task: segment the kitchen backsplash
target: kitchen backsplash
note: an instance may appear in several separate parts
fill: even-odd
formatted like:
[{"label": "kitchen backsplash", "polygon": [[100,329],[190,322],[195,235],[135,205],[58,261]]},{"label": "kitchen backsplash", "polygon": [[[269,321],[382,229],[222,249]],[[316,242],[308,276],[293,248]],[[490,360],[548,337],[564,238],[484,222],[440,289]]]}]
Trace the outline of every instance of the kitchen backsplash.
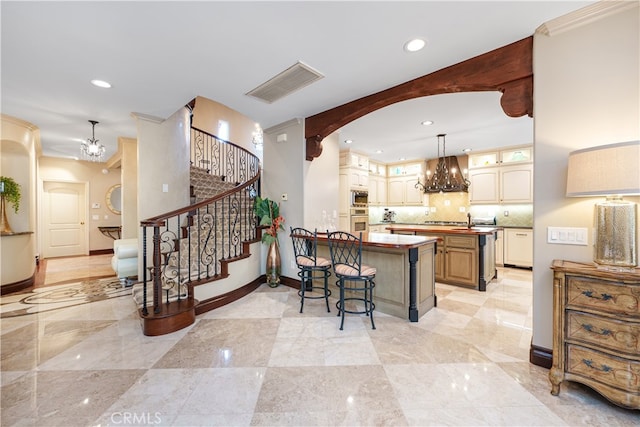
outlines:
[{"label": "kitchen backsplash", "polygon": [[[468,205],[468,193],[446,193],[444,194],[429,194],[429,206],[398,206],[370,207],[369,211],[370,223],[377,223],[382,221],[385,207],[396,213],[394,220],[398,223],[407,223],[418,224],[427,221],[444,221],[467,222],[467,212],[471,213],[472,218],[484,218],[496,216],[497,225],[508,227],[533,227],[533,204],[493,205]],[[461,207],[465,208],[463,212],[459,211]]]}]

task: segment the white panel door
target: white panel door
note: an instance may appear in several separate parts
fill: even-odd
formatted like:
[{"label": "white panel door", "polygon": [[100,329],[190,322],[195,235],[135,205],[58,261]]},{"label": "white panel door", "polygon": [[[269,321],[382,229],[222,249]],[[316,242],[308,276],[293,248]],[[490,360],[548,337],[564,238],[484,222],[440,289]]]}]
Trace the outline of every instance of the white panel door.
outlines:
[{"label": "white panel door", "polygon": [[86,207],[85,184],[78,183],[56,182],[44,181],[43,204],[44,236],[43,243],[43,258],[80,255],[88,255],[88,237],[86,231]]}]

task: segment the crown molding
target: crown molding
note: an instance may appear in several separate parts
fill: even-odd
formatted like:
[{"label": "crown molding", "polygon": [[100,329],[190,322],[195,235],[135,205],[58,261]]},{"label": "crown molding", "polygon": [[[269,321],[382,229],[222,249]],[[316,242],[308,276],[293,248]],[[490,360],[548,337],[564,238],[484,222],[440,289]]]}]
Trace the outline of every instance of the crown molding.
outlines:
[{"label": "crown molding", "polygon": [[302,118],[294,118],[287,121],[271,127],[263,130],[264,134],[273,134],[284,131],[290,127],[298,125],[302,122]]},{"label": "crown molding", "polygon": [[602,0],[593,4],[553,19],[544,23],[536,29],[535,33],[548,36],[554,36],[559,34],[599,20],[611,15],[636,8],[640,5],[637,0],[626,1],[612,0]]}]

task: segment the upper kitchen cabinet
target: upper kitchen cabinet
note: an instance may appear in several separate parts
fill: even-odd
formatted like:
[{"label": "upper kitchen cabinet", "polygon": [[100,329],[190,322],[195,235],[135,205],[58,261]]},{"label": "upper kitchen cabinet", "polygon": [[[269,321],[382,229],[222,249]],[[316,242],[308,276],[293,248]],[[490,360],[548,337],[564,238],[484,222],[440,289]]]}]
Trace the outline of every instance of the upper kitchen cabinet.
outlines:
[{"label": "upper kitchen cabinet", "polygon": [[387,194],[387,204],[390,206],[418,206],[423,205],[423,192],[414,187],[418,180],[418,176],[423,174],[423,167],[422,163],[408,163],[388,165]]},{"label": "upper kitchen cabinet", "polygon": [[491,167],[493,168],[473,169],[469,170],[469,179],[470,183],[468,191],[469,193],[469,202],[472,204],[499,204],[499,171],[497,167]]},{"label": "upper kitchen cabinet", "polygon": [[504,166],[500,168],[500,203],[533,203],[533,164],[523,164],[525,165]]},{"label": "upper kitchen cabinet", "polygon": [[341,150],[340,153],[339,167],[351,167],[355,168],[362,169],[368,172],[369,168],[369,158],[365,155],[349,150]]},{"label": "upper kitchen cabinet", "polygon": [[344,150],[340,152],[339,163],[340,173],[347,176],[346,181],[341,182],[341,187],[344,183],[346,191],[352,190],[368,190],[369,182],[369,160],[367,156],[348,150]]},{"label": "upper kitchen cabinet", "polygon": [[476,153],[468,155],[468,168],[471,169],[490,167],[502,165],[518,163],[531,163],[533,160],[533,150],[531,146],[516,146],[500,150],[496,150]]},{"label": "upper kitchen cabinet", "polygon": [[469,200],[471,204],[492,204],[533,203],[533,180],[532,147],[526,146],[524,147],[512,147],[504,150],[478,153],[469,156],[469,178],[470,182],[469,193]]},{"label": "upper kitchen cabinet", "polygon": [[350,176],[349,185],[349,189],[360,190],[368,190],[369,184],[369,175],[368,171],[363,170],[355,168],[349,168],[349,178]]},{"label": "upper kitchen cabinet", "polygon": [[369,165],[369,184],[368,188],[369,192],[369,206],[383,206],[387,205],[387,188],[386,165],[370,162]]}]

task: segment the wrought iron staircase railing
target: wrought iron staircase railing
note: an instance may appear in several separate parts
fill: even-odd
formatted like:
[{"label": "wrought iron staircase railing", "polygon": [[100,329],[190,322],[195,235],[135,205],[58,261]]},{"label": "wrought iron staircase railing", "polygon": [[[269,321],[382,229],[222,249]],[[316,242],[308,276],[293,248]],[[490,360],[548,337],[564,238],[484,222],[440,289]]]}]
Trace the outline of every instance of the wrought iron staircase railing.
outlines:
[{"label": "wrought iron staircase railing", "polygon": [[[227,263],[247,257],[250,243],[259,240],[260,236],[253,208],[254,199],[260,192],[260,163],[257,157],[241,147],[216,137],[196,128],[191,128],[191,156],[192,172],[191,205],[142,221],[142,269],[144,273],[141,284],[134,288],[134,296],[140,307],[141,318],[169,319],[195,307],[194,286],[228,277]],[[171,332],[187,325],[179,327],[170,325]],[[155,335],[154,331],[144,331],[150,335]],[[166,333],[166,325],[159,328]],[[183,324],[186,320],[172,323]]]}]

